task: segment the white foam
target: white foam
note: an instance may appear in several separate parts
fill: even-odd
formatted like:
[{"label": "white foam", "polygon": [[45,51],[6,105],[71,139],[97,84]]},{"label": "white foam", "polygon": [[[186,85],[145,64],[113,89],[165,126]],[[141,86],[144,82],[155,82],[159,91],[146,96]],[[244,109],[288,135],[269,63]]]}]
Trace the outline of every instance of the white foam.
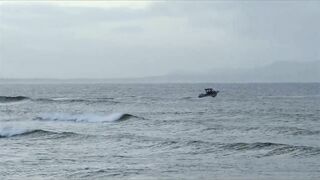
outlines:
[{"label": "white foam", "polygon": [[59,97],[57,98],[52,98],[52,100],[61,101],[70,100],[74,100],[71,98]]},{"label": "white foam", "polygon": [[55,121],[65,121],[82,122],[97,123],[108,122],[112,122],[121,120],[126,114],[122,113],[114,113],[107,115],[87,114],[75,114],[57,113],[46,113],[48,114],[43,114],[37,117],[38,120]]}]

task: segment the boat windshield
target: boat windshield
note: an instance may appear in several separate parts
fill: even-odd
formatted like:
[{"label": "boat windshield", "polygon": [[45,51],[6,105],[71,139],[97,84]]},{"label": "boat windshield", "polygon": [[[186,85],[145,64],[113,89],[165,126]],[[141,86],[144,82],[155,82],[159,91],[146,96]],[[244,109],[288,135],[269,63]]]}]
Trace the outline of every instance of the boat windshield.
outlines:
[{"label": "boat windshield", "polygon": [[206,93],[211,93],[213,91],[212,88],[209,88],[205,89]]}]

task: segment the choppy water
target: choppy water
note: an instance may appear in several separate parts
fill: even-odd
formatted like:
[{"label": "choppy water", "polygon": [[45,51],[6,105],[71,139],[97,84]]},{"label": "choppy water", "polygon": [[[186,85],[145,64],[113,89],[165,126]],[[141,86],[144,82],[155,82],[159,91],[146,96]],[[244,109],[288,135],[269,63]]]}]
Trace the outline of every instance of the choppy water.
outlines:
[{"label": "choppy water", "polygon": [[[18,85],[8,84],[0,84],[0,179],[198,179],[320,179],[320,83],[309,84],[123,84],[119,85],[111,84],[22,84]],[[221,91],[216,98],[196,98],[207,86],[216,88]]]}]

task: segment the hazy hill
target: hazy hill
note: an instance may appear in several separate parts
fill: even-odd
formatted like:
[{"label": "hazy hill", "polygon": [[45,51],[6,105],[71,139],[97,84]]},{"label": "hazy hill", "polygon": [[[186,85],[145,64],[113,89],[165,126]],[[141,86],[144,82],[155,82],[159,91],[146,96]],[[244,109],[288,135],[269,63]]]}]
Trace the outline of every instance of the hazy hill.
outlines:
[{"label": "hazy hill", "polygon": [[152,82],[320,82],[320,61],[298,62],[280,61],[263,67],[247,69],[213,69],[209,71],[201,73],[174,73],[163,76],[136,79],[137,81]]},{"label": "hazy hill", "polygon": [[193,73],[185,72],[181,73],[177,72],[162,76],[147,77],[141,78],[133,78],[111,79],[4,79],[0,80],[0,83],[163,83],[170,82],[168,83],[181,82],[219,82],[223,83],[240,82],[246,83],[244,82],[320,82],[320,61],[298,62],[280,61],[266,66],[257,68],[237,69],[212,69],[212,70],[200,73]]}]

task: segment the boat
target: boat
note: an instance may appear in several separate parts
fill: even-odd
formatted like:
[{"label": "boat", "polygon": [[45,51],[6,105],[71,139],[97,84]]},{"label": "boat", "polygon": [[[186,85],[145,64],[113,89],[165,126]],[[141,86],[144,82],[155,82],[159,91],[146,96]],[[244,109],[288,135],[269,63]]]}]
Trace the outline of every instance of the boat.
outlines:
[{"label": "boat", "polygon": [[209,96],[214,97],[216,97],[219,91],[214,90],[211,88],[206,88],[205,91],[207,93],[203,93],[199,94],[199,96],[197,97],[201,98]]}]

